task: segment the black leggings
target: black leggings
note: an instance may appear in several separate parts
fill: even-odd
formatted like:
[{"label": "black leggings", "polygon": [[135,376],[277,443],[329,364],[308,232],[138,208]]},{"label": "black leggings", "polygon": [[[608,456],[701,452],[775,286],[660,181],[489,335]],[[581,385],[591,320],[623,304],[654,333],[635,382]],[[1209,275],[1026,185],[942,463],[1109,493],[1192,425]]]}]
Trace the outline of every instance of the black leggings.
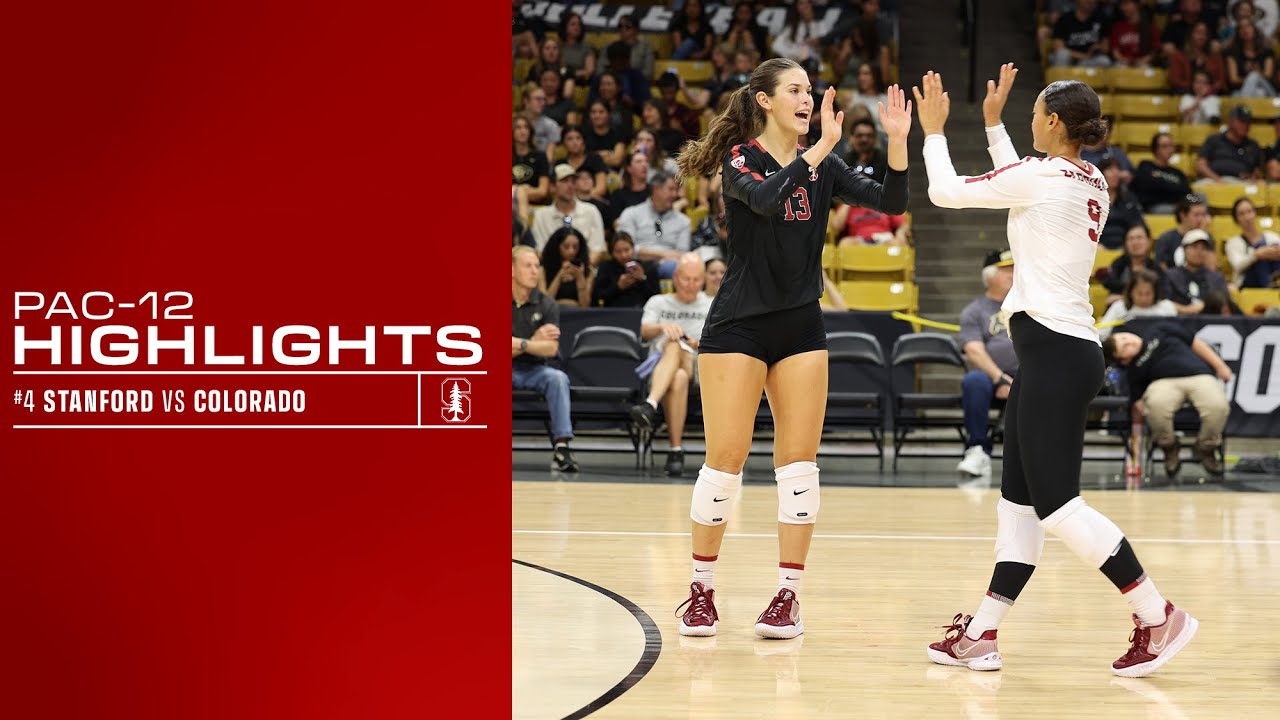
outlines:
[{"label": "black leggings", "polygon": [[1088,407],[1101,388],[1104,372],[1102,350],[1095,342],[1054,332],[1023,312],[1017,312],[1010,317],[1010,335],[1020,364],[1006,404],[1003,471],[1001,486],[1002,496],[1010,502],[1034,507],[1038,518],[1043,519],[1079,494],[1084,436]]}]

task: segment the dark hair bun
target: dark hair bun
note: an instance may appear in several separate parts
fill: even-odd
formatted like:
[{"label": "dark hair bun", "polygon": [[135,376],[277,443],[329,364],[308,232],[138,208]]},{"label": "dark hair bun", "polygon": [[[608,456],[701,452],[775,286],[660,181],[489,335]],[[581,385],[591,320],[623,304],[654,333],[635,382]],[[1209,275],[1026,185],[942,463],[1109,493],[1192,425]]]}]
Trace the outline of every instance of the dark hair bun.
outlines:
[{"label": "dark hair bun", "polygon": [[1107,124],[1100,118],[1094,118],[1079,123],[1068,128],[1068,135],[1071,139],[1078,140],[1082,145],[1091,146],[1098,144],[1107,136]]}]

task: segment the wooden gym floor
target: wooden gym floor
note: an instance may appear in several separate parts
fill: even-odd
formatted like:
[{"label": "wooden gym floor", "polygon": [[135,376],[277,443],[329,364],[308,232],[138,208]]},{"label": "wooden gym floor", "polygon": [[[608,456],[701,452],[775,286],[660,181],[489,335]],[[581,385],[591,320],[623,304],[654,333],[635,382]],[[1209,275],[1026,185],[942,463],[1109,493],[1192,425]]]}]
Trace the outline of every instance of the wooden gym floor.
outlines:
[{"label": "wooden gym floor", "polygon": [[[918,475],[879,475],[871,461],[859,461],[862,472],[824,471],[822,509],[800,596],[807,632],[796,640],[778,641],[755,638],[751,626],[776,589],[776,494],[766,475],[769,459],[754,457],[716,569],[719,634],[713,638],[683,638],[676,630],[675,608],[686,598],[689,579],[688,501],[699,457],[690,457],[686,479],[671,481],[615,458],[574,477],[545,471],[548,453],[519,454],[512,488],[513,716],[519,718],[1014,718],[1117,717],[1162,718],[1270,718],[1280,704],[1280,660],[1273,617],[1280,599],[1280,494],[1232,491],[1220,485],[1156,490],[1102,490],[1086,479],[1084,497],[1124,529],[1161,592],[1201,620],[1199,633],[1186,650],[1158,673],[1146,679],[1118,679],[1108,665],[1128,648],[1129,607],[1101,573],[1084,565],[1057,540],[1048,541],[1040,567],[999,632],[1005,669],[988,674],[930,664],[924,653],[956,612],[973,613],[992,571],[997,490],[978,484],[944,487],[856,486],[895,483],[934,484]],[[933,462],[936,467],[954,467],[951,459]]]}]

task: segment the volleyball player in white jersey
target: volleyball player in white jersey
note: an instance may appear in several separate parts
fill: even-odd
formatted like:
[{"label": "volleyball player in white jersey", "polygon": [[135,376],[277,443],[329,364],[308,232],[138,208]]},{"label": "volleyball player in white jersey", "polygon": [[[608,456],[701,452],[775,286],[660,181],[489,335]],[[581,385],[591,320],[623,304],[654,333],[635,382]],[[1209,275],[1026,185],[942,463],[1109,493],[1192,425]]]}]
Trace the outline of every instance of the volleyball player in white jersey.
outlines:
[{"label": "volleyball player in white jersey", "polygon": [[1125,535],[1113,522],[1085,503],[1079,492],[1084,430],[1088,404],[1101,388],[1104,370],[1101,346],[1094,325],[1087,290],[1098,241],[1109,211],[1107,184],[1098,169],[1080,159],[1080,146],[1096,144],[1105,134],[1096,92],[1079,81],[1056,81],[1043,90],[1035,102],[1031,123],[1035,149],[1046,156],[1018,158],[1000,117],[1017,72],[1011,63],[1001,66],[999,84],[989,81],[983,109],[994,170],[978,177],[956,176],[943,132],[950,105],[939,75],[929,72],[914,91],[925,140],[924,151],[931,201],[942,208],[1009,208],[1008,235],[1015,262],[1014,284],[1002,306],[1020,364],[1007,403],[1001,499],[997,503],[996,563],[988,591],[974,616],[956,615],[943,641],[929,645],[928,656],[937,663],[990,671],[1002,667],[995,630],[1030,577],[1042,551],[1046,531],[1055,534],[1074,553],[1103,572],[1132,606],[1134,624],[1128,652],[1112,664],[1114,674],[1137,678],[1154,672],[1181,650],[1196,632],[1198,621],[1165,600],[1145,573]]}]

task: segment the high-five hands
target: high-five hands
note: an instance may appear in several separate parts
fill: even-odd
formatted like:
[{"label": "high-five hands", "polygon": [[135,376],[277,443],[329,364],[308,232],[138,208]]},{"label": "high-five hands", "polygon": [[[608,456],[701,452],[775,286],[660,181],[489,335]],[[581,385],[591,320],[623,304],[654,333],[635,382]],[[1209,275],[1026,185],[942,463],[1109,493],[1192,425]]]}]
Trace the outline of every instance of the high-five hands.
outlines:
[{"label": "high-five hands", "polygon": [[1000,66],[998,83],[992,80],[987,80],[987,93],[982,104],[983,116],[987,127],[993,127],[1001,123],[1001,115],[1018,72],[1013,63],[1007,63]]},{"label": "high-five hands", "polygon": [[919,120],[925,135],[942,134],[949,112],[949,96],[943,89],[941,74],[930,71],[921,79],[921,86],[913,88]]},{"label": "high-five hands", "polygon": [[888,107],[883,103],[878,103],[878,107],[881,124],[888,136],[889,141],[905,141],[909,133],[911,125],[911,102],[905,99],[905,92],[895,83],[887,89],[886,96]]}]

